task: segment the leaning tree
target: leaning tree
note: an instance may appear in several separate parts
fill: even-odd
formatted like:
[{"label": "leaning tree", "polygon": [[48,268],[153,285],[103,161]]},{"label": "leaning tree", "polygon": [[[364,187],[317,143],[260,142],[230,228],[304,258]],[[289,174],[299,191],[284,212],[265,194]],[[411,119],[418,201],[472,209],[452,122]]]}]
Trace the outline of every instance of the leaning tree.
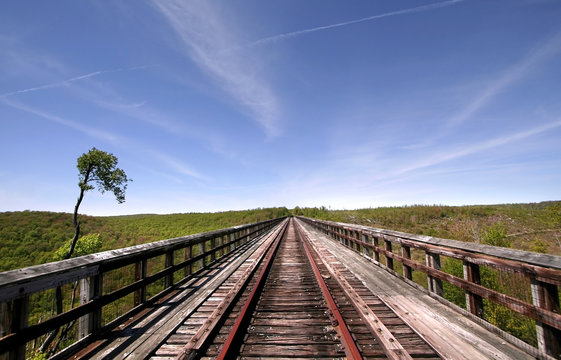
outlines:
[{"label": "leaning tree", "polygon": [[79,184],[80,192],[74,209],[73,218],[73,224],[75,229],[75,233],[65,259],[69,259],[72,255],[80,234],[80,224],[78,221],[78,211],[84,196],[85,192],[94,189],[96,184],[98,190],[102,193],[107,192],[113,192],[118,203],[123,203],[125,200],[125,191],[130,180],[122,169],[116,167],[118,162],[117,157],[112,154],[96,149],[94,146],[88,153],[84,153],[78,158],[77,165],[79,172]]},{"label": "leaning tree", "polygon": [[[77,166],[79,173],[79,183],[80,193],[74,208],[73,219],[73,223],[75,231],[69,247],[63,259],[67,259],[71,258],[73,254],[80,235],[80,223],[78,220],[78,214],[79,208],[87,191],[97,188],[101,193],[108,192],[113,192],[118,203],[123,203],[125,200],[125,193],[128,183],[133,180],[128,178],[123,170],[117,167],[118,159],[113,154],[94,148],[83,154],[77,160]],[[62,290],[59,285],[55,292],[57,314],[61,314],[63,310],[62,303]],[[40,348],[40,352],[45,352],[58,334],[59,328],[50,334]],[[54,346],[50,348],[49,353],[55,353],[59,341]],[[62,331],[60,338],[63,338],[69,327]]]}]

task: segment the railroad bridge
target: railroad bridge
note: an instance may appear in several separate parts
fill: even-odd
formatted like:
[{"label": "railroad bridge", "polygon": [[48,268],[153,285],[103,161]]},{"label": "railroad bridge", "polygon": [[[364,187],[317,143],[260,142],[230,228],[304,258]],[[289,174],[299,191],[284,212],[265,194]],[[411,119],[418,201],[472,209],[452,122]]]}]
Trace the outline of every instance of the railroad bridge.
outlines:
[{"label": "railroad bridge", "polygon": [[[0,273],[1,332],[0,359],[22,359],[33,355],[33,349],[55,330],[61,343],[53,358],[121,359],[270,358],[510,359],[560,359],[561,319],[559,304],[559,286],[561,282],[561,258],[553,256],[359,226],[298,217],[272,220],[94,254],[77,258]],[[490,316],[500,311],[511,322],[529,326],[531,337],[522,342],[510,328],[500,329]],[[50,298],[59,287],[65,298],[63,311],[54,316],[52,309],[37,309]]]}]

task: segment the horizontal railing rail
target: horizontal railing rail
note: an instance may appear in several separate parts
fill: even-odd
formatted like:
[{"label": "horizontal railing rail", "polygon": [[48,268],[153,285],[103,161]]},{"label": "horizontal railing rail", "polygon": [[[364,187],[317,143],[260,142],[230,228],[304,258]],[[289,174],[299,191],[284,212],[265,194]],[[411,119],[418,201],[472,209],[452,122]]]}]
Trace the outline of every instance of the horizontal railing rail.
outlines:
[{"label": "horizontal railing rail", "polygon": [[[281,222],[283,218],[271,220],[134,246],[79,257],[0,273],[0,359],[24,359],[26,355],[26,344],[44,335],[59,330],[62,326],[78,322],[78,340],[72,347],[77,348],[90,340],[95,335],[103,331],[102,316],[103,307],[134,293],[134,308],[122,315],[110,320],[109,324],[113,326],[127,319],[146,305],[168,293],[177,283],[185,281],[197,270],[201,270],[211,264],[218,258],[225,255],[251,240],[265,233]],[[32,325],[28,324],[30,308],[30,296],[76,282],[80,285],[80,304]],[[124,270],[128,266],[134,266],[134,281],[110,292],[104,291],[104,275],[115,270]],[[163,268],[152,274],[147,273],[148,262],[163,255]],[[163,279],[164,283],[162,290],[147,300],[147,286]],[[174,281],[174,272],[183,271],[180,281]]]},{"label": "horizontal railing rail", "polygon": [[[535,321],[537,349],[558,359],[561,355],[561,319],[559,287],[561,283],[561,257],[557,256],[425,236],[363,226],[298,217],[302,220],[359,253],[393,274],[401,277],[413,285],[413,271],[420,272],[426,275],[426,287],[431,295],[444,299],[444,282],[462,290],[465,295],[465,306],[468,311],[479,319],[486,320],[484,300],[504,307]],[[519,281],[528,287],[521,291],[530,294],[528,300],[519,298],[498,289],[484,286],[482,274],[483,269],[488,272],[493,270],[497,274],[515,274],[525,281]],[[442,264],[446,258],[461,262],[463,274],[458,276],[444,271]],[[423,256],[412,257],[412,250],[423,252]]]}]

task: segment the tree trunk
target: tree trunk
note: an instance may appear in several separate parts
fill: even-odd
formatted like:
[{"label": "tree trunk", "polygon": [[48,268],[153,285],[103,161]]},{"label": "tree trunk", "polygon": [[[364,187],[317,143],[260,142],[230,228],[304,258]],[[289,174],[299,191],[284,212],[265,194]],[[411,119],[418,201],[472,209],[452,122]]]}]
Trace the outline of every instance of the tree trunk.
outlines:
[{"label": "tree trunk", "polygon": [[79,207],[83,199],[90,173],[92,167],[90,166],[87,171],[85,175],[83,184],[80,185],[80,194],[74,209],[73,218],[73,223],[75,230],[74,236],[71,242],[71,245],[68,252],[65,257],[65,259],[69,259],[72,255],[80,234],[80,225],[77,219]]},{"label": "tree trunk", "polygon": [[[75,232],[68,252],[63,259],[69,259],[72,255],[74,251],[76,244],[80,234],[80,224],[77,219],[78,215],[78,211],[81,203],[83,199],[85,191],[87,190],[87,183],[89,179],[90,174],[94,166],[90,165],[87,170],[84,179],[83,183],[80,184],[80,193],[76,203],[73,215],[73,224],[75,228]],[[63,298],[61,285],[55,288],[55,296],[57,315],[63,313]],[[40,352],[46,352],[52,342],[56,337],[60,329],[58,328],[50,333],[40,348]]]}]

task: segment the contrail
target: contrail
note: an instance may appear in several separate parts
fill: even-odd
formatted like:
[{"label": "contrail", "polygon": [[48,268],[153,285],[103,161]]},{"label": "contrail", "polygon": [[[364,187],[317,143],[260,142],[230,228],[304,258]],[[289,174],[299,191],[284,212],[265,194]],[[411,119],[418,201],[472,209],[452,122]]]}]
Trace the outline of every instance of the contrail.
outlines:
[{"label": "contrail", "polygon": [[72,82],[96,76],[103,74],[110,73],[136,70],[143,69],[151,67],[152,66],[136,66],[136,67],[105,70],[98,71],[75,77],[65,80],[59,82],[53,83],[31,88],[16,91],[0,95],[0,98],[5,98],[14,95],[42,90],[67,85]]},{"label": "contrail", "polygon": [[362,22],[370,21],[382,18],[411,13],[420,12],[443,7],[452,5],[463,1],[465,0],[449,0],[447,1],[431,4],[385,13],[339,23],[306,29],[273,36],[257,40],[248,45],[251,47],[266,44],[291,38],[301,35],[318,31],[330,29],[345,26]]}]

